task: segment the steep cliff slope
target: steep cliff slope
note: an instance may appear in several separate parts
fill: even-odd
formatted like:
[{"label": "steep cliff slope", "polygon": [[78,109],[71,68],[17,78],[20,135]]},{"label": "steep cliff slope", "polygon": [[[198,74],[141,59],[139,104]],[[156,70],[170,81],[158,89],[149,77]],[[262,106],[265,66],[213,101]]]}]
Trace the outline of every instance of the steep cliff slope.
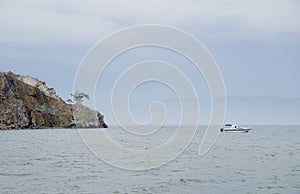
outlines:
[{"label": "steep cliff slope", "polygon": [[[6,73],[0,71],[0,129],[16,129],[39,128],[49,128],[56,127],[54,128],[73,127],[107,127],[103,120],[103,115],[102,115],[96,111],[86,108],[93,113],[97,113],[97,119],[93,123],[85,121],[89,119],[85,117],[86,113],[78,114],[76,114],[76,121],[74,118],[74,108],[80,113],[80,110],[77,105],[66,104],[63,100],[56,95],[54,89],[49,89],[44,82],[42,82],[34,78],[27,76],[22,76],[14,74],[10,72]],[[81,108],[83,109],[83,104]]]}]

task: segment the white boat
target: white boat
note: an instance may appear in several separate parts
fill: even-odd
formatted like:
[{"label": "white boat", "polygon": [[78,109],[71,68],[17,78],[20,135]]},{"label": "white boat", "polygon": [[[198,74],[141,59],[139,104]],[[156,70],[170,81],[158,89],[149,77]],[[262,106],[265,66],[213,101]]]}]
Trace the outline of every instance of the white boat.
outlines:
[{"label": "white boat", "polygon": [[252,128],[244,127],[240,127],[237,125],[229,124],[225,124],[223,128],[220,129],[221,132],[246,132],[246,133],[250,131],[250,130],[254,130]]}]

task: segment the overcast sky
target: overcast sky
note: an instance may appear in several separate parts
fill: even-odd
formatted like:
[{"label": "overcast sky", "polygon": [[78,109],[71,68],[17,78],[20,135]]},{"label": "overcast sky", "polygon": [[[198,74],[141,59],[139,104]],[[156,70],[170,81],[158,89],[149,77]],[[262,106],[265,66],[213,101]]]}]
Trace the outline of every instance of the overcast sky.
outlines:
[{"label": "overcast sky", "polygon": [[[258,106],[258,101],[266,100],[265,97],[278,97],[288,100],[288,105],[277,109],[285,112],[276,116],[277,123],[292,124],[300,124],[299,118],[300,114],[298,110],[300,95],[300,54],[300,2],[296,0],[266,0],[262,1],[244,0],[221,0],[199,1],[194,0],[184,1],[175,0],[129,1],[113,1],[45,0],[41,1],[31,0],[16,1],[12,0],[0,0],[0,71],[11,71],[21,74],[27,74],[46,81],[49,87],[54,87],[59,95],[67,99],[72,90],[74,77],[79,64],[89,49],[97,42],[116,30],[135,25],[144,24],[162,24],[174,26],[188,32],[200,40],[208,49],[215,58],[222,72],[225,81],[228,97],[248,97],[239,102],[240,109],[236,108],[234,101],[230,101],[228,109],[228,119],[236,120],[242,122],[265,123],[272,124],[272,117],[262,118],[255,117],[255,112],[261,112],[258,107],[252,108],[251,112],[252,118],[248,120],[245,115],[241,116],[243,107],[249,107],[250,101]],[[110,122],[114,122],[109,107],[110,100],[109,96],[98,94],[101,101],[97,106]],[[131,54],[123,58],[128,66],[139,59],[149,59],[149,56],[133,59]],[[111,77],[103,80],[102,84],[108,87],[112,86]],[[149,93],[140,92],[135,95],[140,101],[142,95],[149,96]],[[112,74],[119,71],[113,68],[107,71]],[[197,81],[198,77],[191,75],[191,80]],[[266,106],[264,115],[268,114]],[[165,96],[164,100],[173,95]],[[203,92],[198,88],[197,93]],[[158,87],[158,91],[164,90]]]}]

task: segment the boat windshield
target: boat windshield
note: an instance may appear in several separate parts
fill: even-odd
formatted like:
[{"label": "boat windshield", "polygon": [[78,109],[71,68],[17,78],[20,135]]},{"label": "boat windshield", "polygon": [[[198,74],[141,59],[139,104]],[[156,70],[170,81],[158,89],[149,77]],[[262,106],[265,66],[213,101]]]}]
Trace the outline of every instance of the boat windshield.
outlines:
[{"label": "boat windshield", "polygon": [[225,124],[225,126],[230,127],[233,125],[231,124]]}]

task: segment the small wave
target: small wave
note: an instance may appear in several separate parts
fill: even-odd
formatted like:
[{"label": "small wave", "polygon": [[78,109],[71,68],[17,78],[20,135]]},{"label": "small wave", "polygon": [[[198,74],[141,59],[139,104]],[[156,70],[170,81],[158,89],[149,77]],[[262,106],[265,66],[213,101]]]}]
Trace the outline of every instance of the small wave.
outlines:
[{"label": "small wave", "polygon": [[0,176],[15,176],[20,177],[25,176],[29,176],[32,174],[28,173],[0,173]]},{"label": "small wave", "polygon": [[185,179],[181,178],[180,181],[181,182],[185,183],[189,182],[196,183],[202,183],[206,182],[206,181],[198,179]]}]

